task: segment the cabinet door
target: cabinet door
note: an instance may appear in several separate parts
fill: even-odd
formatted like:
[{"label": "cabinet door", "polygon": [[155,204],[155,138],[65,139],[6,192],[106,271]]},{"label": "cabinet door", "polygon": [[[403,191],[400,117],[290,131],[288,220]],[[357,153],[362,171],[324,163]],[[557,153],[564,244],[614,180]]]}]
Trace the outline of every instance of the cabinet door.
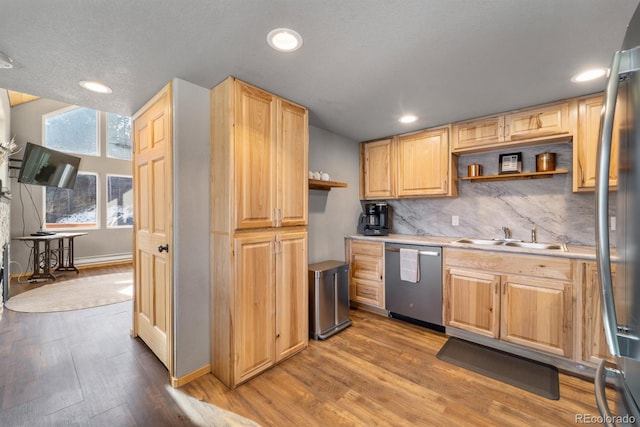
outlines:
[{"label": "cabinet door", "polygon": [[525,139],[545,138],[556,135],[561,135],[565,134],[569,137],[571,130],[569,111],[569,102],[564,102],[543,107],[539,107],[513,113],[505,116],[505,141],[517,141]]},{"label": "cabinet door", "polygon": [[[585,263],[585,274],[583,286],[583,322],[582,359],[588,362],[598,364],[602,358],[612,361],[616,361],[614,357],[610,355],[608,348],[604,331],[602,315],[601,302],[598,273],[597,267],[595,263]],[[617,296],[621,290],[616,285],[616,272],[615,266],[612,266],[612,277],[614,289],[614,301],[624,301],[624,295]],[[618,324],[622,325],[627,324],[627,319],[623,318],[617,318]],[[625,312],[616,306],[616,314],[619,316]]]},{"label": "cabinet door", "polygon": [[267,227],[276,226],[276,182],[275,178],[276,162],[276,146],[275,121],[276,102],[275,97],[268,93],[237,81],[235,93],[235,182],[233,186],[237,203],[235,229],[241,229]]},{"label": "cabinet door", "polygon": [[383,269],[384,261],[383,257],[370,256],[354,253],[351,257],[351,276],[354,278],[375,281],[383,281]]},{"label": "cabinet door", "polygon": [[444,292],[444,311],[445,325],[466,330],[493,338],[498,338],[499,324],[499,295],[498,291],[500,276],[458,269],[447,269]]},{"label": "cabinet door", "polygon": [[274,347],[275,319],[275,257],[274,250],[275,242],[273,233],[252,233],[235,239],[235,289],[232,339],[234,344],[235,378],[234,384],[244,381],[271,366],[274,362],[275,351]]},{"label": "cabinet door", "polygon": [[[598,95],[578,101],[578,134],[573,143],[574,153],[574,191],[594,191],[596,182],[597,148],[599,141],[599,133],[603,95]],[[614,131],[612,137],[612,146],[609,177],[609,186],[613,188],[617,187],[618,172],[619,126],[619,113],[614,120]]]},{"label": "cabinet door", "polygon": [[572,357],[572,284],[520,276],[502,276],[501,317],[500,339],[517,344],[564,357]]},{"label": "cabinet door", "polygon": [[395,195],[395,169],[394,162],[395,158],[394,151],[395,146],[392,139],[388,139],[380,141],[363,143],[361,147],[361,159],[362,175],[361,198],[366,199],[382,199],[393,198]]},{"label": "cabinet door", "polygon": [[276,257],[276,320],[277,324],[275,337],[276,347],[276,362],[281,360],[307,347],[309,333],[308,316],[308,276],[307,235],[306,231],[279,232],[276,237],[277,252]]},{"label": "cabinet door", "polygon": [[432,130],[414,133],[407,135],[399,136],[397,143],[397,197],[404,197],[438,195],[444,195],[448,194],[449,176],[449,153],[448,128],[441,128]]},{"label": "cabinet door", "polygon": [[279,226],[285,226],[306,225],[308,221],[308,119],[307,109],[278,98],[277,149],[277,199],[278,209],[277,220]]},{"label": "cabinet door", "polygon": [[352,301],[380,308],[385,308],[384,293],[384,289],[382,283],[379,281],[375,281],[363,279],[352,278],[350,289],[350,298]]},{"label": "cabinet door", "polygon": [[493,145],[504,140],[503,136],[504,116],[494,116],[465,122],[457,123],[452,126],[452,152],[457,152],[472,151],[476,148]]}]

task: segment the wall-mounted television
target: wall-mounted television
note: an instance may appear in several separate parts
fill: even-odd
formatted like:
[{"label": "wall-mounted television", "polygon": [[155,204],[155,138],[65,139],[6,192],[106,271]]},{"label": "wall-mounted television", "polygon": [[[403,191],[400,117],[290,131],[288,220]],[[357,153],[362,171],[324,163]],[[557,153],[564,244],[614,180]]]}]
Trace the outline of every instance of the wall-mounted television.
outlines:
[{"label": "wall-mounted television", "polygon": [[39,145],[27,142],[19,173],[18,180],[20,183],[62,188],[73,189],[78,171],[80,162],[80,158]]}]

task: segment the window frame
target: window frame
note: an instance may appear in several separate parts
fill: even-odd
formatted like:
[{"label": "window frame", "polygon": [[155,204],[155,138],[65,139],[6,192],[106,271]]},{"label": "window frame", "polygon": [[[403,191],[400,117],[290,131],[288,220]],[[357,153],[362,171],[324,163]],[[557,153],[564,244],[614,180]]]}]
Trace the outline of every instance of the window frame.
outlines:
[{"label": "window frame", "polygon": [[[95,223],[87,224],[78,224],[69,226],[69,224],[65,223],[58,224],[54,223],[49,224],[46,219],[47,211],[47,187],[43,187],[42,196],[42,203],[43,209],[42,222],[43,220],[42,228],[43,230],[59,232],[67,232],[93,230],[97,230],[101,229],[100,189],[100,174],[96,172],[78,170],[78,175],[92,175],[96,177],[95,181],[96,183],[96,206],[95,210],[96,214],[96,219]],[[72,190],[59,188],[58,191],[74,191]]]},{"label": "window frame", "polygon": [[[108,213],[109,205],[109,178],[111,177],[130,178],[132,184],[131,191],[133,192],[133,175],[118,174],[112,173],[107,173],[105,177],[105,188],[104,192],[105,208],[105,229],[120,229],[133,228],[133,224],[129,225],[123,225],[109,226],[109,217]],[[133,215],[133,204],[134,200],[132,198],[132,202],[131,209]],[[125,160],[123,159],[116,159],[117,160]]]}]

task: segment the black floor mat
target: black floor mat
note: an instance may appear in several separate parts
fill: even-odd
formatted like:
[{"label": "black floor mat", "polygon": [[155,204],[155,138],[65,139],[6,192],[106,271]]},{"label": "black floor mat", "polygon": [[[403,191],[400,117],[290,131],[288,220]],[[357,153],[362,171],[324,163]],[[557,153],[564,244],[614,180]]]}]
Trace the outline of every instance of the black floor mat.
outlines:
[{"label": "black floor mat", "polygon": [[453,337],[451,336],[436,356],[442,360],[514,386],[552,400],[559,400],[559,388],[558,371],[556,367],[497,350]]}]

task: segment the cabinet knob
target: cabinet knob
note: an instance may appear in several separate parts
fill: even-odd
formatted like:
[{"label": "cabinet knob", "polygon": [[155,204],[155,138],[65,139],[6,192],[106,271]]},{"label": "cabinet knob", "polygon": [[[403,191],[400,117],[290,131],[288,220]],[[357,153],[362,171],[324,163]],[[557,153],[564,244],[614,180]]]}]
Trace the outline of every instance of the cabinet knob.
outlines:
[{"label": "cabinet knob", "polygon": [[158,252],[162,253],[164,251],[169,252],[169,245],[167,244],[163,245],[158,246]]}]

